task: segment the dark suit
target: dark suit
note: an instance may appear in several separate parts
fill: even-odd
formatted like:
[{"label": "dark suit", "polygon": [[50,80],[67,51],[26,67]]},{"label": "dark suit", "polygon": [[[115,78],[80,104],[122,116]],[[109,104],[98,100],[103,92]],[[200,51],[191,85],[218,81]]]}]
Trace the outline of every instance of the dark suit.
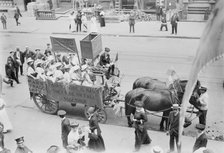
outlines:
[{"label": "dark suit", "polygon": [[[102,66],[105,66],[106,64],[110,64],[110,55],[108,54],[103,53],[100,57],[100,62],[98,63]],[[107,75],[107,78],[109,78],[110,74],[110,71],[113,71],[111,73],[114,74],[114,64],[112,65],[108,68],[108,71],[106,75]]]},{"label": "dark suit", "polygon": [[61,135],[63,147],[66,148],[68,144],[68,135],[71,129],[70,124],[70,123],[69,119],[65,118],[64,118],[61,123]]},{"label": "dark suit", "polygon": [[19,82],[15,74],[15,69],[13,65],[14,64],[6,64],[5,66],[5,70],[6,76],[10,79],[15,80],[18,84]]},{"label": "dark suit", "polygon": [[171,18],[172,34],[176,33],[174,34],[177,34],[177,21],[179,21],[179,19],[177,15],[173,15]]},{"label": "dark suit", "polygon": [[169,115],[168,123],[169,125],[170,141],[170,150],[171,152],[174,151],[174,142],[176,141],[177,150],[179,150],[180,149],[178,145],[178,141],[179,137],[178,135],[179,129],[179,112],[177,109],[178,113],[176,115],[176,111],[171,111]]},{"label": "dark suit", "polygon": [[[16,61],[15,56],[11,57],[13,56],[9,56],[7,59],[7,64],[9,60],[12,62],[12,67],[11,68],[13,69],[16,79],[17,80],[19,80],[18,77],[19,66],[20,66],[18,62]],[[19,83],[17,81],[15,82]]]},{"label": "dark suit", "polygon": [[29,50],[25,50],[23,54],[25,59],[31,58],[34,59],[35,57],[35,53],[34,52]]},{"label": "dark suit", "polygon": [[207,145],[207,143],[208,139],[207,141],[207,136],[204,132],[196,139],[195,143],[193,147],[193,152],[202,147],[206,147]]}]

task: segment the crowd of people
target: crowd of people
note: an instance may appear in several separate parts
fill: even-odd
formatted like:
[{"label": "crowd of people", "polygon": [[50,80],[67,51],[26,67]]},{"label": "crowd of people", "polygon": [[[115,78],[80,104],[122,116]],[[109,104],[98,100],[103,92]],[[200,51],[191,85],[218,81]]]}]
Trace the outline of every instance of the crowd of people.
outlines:
[{"label": "crowd of people", "polygon": [[98,16],[96,14],[92,14],[90,20],[90,22],[88,21],[86,13],[85,13],[80,10],[78,10],[76,14],[75,11],[73,11],[71,12],[69,18],[70,19],[69,30],[72,32],[98,32],[97,23],[97,18],[98,18],[100,23],[100,27],[105,27],[105,20],[104,15],[105,15],[104,11],[101,11]]},{"label": "crowd of people", "polygon": [[[14,81],[18,84],[20,83],[19,78],[19,73],[23,76],[23,70],[25,60],[27,65],[27,76],[31,77],[35,79],[40,79],[44,81],[48,79],[54,82],[58,81],[59,82],[74,83],[80,85],[90,86],[97,85],[95,81],[97,81],[92,72],[91,68],[94,64],[83,58],[81,62],[77,54],[78,53],[53,53],[51,50],[50,44],[47,44],[47,48],[43,54],[40,49],[35,49],[35,52],[30,50],[27,45],[26,48],[24,52],[23,52],[17,47],[15,51],[11,51],[6,63],[5,68],[6,77],[5,82],[13,86]],[[107,80],[109,75],[114,73],[114,65],[111,61],[110,54],[109,55],[110,49],[106,47],[104,52],[99,58],[99,62],[94,65],[97,65],[105,71],[107,77],[106,78]]]}]

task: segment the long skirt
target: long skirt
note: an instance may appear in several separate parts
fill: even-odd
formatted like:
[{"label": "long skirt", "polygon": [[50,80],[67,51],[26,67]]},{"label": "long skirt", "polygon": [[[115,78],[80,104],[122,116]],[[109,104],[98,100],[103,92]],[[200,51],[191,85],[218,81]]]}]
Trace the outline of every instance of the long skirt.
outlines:
[{"label": "long skirt", "polygon": [[100,19],[100,25],[101,27],[105,27],[105,19],[106,18],[102,17]]},{"label": "long skirt", "polygon": [[6,111],[4,107],[3,109],[0,110],[0,122],[4,125],[4,129],[3,132],[6,132],[12,130],[13,128],[8,116]]},{"label": "long skirt", "polygon": [[137,128],[135,130],[135,149],[138,150],[140,149],[142,143],[143,144],[150,144],[151,142],[151,140],[148,134],[146,129],[144,128],[141,130]]},{"label": "long skirt", "polygon": [[101,135],[100,135],[95,139],[90,138],[88,144],[89,149],[92,150],[100,152],[104,151],[105,149],[104,141]]}]

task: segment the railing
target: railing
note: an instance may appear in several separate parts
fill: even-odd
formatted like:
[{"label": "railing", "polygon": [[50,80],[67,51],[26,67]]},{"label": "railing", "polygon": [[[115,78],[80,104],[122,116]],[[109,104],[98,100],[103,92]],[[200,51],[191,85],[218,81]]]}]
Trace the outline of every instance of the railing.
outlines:
[{"label": "railing", "polygon": [[4,1],[0,1],[0,12],[8,12],[8,9],[6,8],[12,8],[13,6],[13,2],[9,0],[2,0]]},{"label": "railing", "polygon": [[56,20],[55,11],[56,10],[36,10],[35,12],[36,20]]}]

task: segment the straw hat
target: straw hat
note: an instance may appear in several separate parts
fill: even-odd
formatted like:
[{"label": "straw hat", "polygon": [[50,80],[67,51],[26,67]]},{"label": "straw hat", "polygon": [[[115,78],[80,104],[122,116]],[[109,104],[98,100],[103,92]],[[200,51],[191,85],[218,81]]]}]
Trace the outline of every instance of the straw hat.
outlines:
[{"label": "straw hat", "polygon": [[180,108],[178,104],[173,104],[171,108],[174,109],[179,109]]},{"label": "straw hat", "polygon": [[164,153],[163,149],[158,146],[155,146],[151,148],[151,152],[149,153]]},{"label": "straw hat", "polygon": [[70,127],[74,128],[79,126],[79,123],[75,122],[71,122],[70,125]]},{"label": "straw hat", "polygon": [[27,60],[27,64],[34,61],[33,60],[32,58],[28,58]]}]

